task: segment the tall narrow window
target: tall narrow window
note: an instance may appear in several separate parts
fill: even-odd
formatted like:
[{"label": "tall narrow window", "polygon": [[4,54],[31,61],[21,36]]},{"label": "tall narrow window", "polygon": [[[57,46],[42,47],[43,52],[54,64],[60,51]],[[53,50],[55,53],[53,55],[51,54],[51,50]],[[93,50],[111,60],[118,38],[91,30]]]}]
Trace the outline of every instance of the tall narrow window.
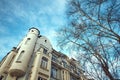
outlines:
[{"label": "tall narrow window", "polygon": [[47,49],[44,48],[43,51],[44,54],[47,54]]},{"label": "tall narrow window", "polygon": [[47,69],[48,59],[44,57],[43,56],[41,63],[41,67],[45,69]]},{"label": "tall narrow window", "polygon": [[25,41],[25,45],[26,43],[27,45],[30,40],[30,38],[26,38],[28,39]]},{"label": "tall narrow window", "polygon": [[22,51],[21,52],[17,59],[17,62],[20,62],[21,61],[21,57],[22,57],[25,51],[24,50]]},{"label": "tall narrow window", "polygon": [[63,73],[62,72],[63,76],[63,80],[64,80],[64,71],[62,71]]},{"label": "tall narrow window", "polygon": [[52,67],[51,73],[51,77],[56,78],[57,78],[57,69],[54,67]]},{"label": "tall narrow window", "polygon": [[64,67],[67,68],[67,63],[64,61],[62,61]]}]

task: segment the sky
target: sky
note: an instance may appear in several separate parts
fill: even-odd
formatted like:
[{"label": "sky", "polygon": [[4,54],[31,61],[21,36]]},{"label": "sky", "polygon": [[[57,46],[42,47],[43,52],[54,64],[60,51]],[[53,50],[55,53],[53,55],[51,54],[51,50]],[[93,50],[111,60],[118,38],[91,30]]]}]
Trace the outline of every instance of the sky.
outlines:
[{"label": "sky", "polygon": [[35,27],[39,29],[41,34],[42,35],[46,36],[51,42],[52,45],[54,49],[58,50],[56,39],[57,35],[58,35],[56,31],[57,31],[57,29],[61,27],[65,24],[66,20],[65,13],[65,8],[66,0],[1,0],[0,3],[0,60],[13,48],[11,47],[16,47],[20,41],[24,38],[28,31],[30,27]]}]

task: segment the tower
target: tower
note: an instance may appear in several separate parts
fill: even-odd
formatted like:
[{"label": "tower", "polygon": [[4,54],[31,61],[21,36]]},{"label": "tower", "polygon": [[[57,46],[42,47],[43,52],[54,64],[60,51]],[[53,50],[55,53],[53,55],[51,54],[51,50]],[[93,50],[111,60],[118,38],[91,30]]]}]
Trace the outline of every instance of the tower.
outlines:
[{"label": "tower", "polygon": [[33,28],[31,29],[30,29],[28,33],[24,39],[23,40],[21,46],[20,46],[17,54],[14,61],[13,62],[13,63],[10,68],[9,70],[9,74],[14,77],[20,77],[24,75],[27,69],[28,64],[34,50],[35,46],[35,44],[37,40],[39,33],[39,31],[37,29]]}]

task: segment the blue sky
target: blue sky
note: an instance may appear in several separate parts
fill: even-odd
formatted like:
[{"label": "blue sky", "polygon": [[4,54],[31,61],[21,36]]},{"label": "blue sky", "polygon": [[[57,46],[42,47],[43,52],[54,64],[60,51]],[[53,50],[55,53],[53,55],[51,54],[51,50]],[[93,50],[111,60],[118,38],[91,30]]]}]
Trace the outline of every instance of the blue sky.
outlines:
[{"label": "blue sky", "polygon": [[56,30],[64,25],[66,20],[65,15],[65,7],[66,1],[64,0],[1,0],[0,3],[0,61],[12,48],[13,47],[18,45],[18,44],[26,34],[27,33],[29,28],[34,27],[38,28],[41,32],[41,35],[47,36],[51,42],[53,46],[57,51],[59,49],[56,46],[56,41],[55,37],[59,34],[56,33]]}]

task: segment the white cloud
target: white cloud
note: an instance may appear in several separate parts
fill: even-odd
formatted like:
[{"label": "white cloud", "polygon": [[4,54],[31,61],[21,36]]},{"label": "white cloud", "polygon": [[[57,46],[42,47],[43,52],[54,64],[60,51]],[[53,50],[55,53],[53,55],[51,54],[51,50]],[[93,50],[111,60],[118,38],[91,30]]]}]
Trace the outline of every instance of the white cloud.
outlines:
[{"label": "white cloud", "polygon": [[18,39],[15,39],[11,37],[6,37],[1,39],[0,40],[0,61],[10,50],[11,52],[12,47],[18,46],[17,45],[19,41]]},{"label": "white cloud", "polygon": [[[38,0],[34,1],[34,0],[29,1],[19,0],[15,0],[9,1],[5,0],[5,4],[1,6],[0,10],[0,14],[4,14],[3,16],[1,15],[0,16],[4,17],[5,16],[4,20],[0,18],[4,22],[8,25],[7,26],[5,25],[0,24],[0,37],[2,33],[4,37],[1,37],[0,42],[0,57],[3,57],[7,52],[11,50],[13,46],[17,46],[17,45],[22,38],[26,35],[27,31],[30,27],[36,27],[41,31],[41,35],[44,35],[49,38],[54,48],[57,49],[55,37],[57,36],[56,30],[55,32],[56,27],[62,26],[64,22],[65,22],[64,17],[65,6],[66,0],[54,0],[56,1],[50,0]],[[19,29],[19,32],[15,33],[10,33],[11,30],[15,31],[15,29]],[[25,26],[18,26],[20,25],[27,25],[27,27],[23,28]],[[4,36],[6,34],[10,34],[6,36]],[[9,22],[9,24],[6,23]],[[18,27],[19,28],[14,28],[17,27]],[[20,23],[23,22],[22,24]],[[12,27],[11,25],[12,23]],[[18,37],[19,35],[19,39]],[[16,25],[17,23],[17,26]]]}]

